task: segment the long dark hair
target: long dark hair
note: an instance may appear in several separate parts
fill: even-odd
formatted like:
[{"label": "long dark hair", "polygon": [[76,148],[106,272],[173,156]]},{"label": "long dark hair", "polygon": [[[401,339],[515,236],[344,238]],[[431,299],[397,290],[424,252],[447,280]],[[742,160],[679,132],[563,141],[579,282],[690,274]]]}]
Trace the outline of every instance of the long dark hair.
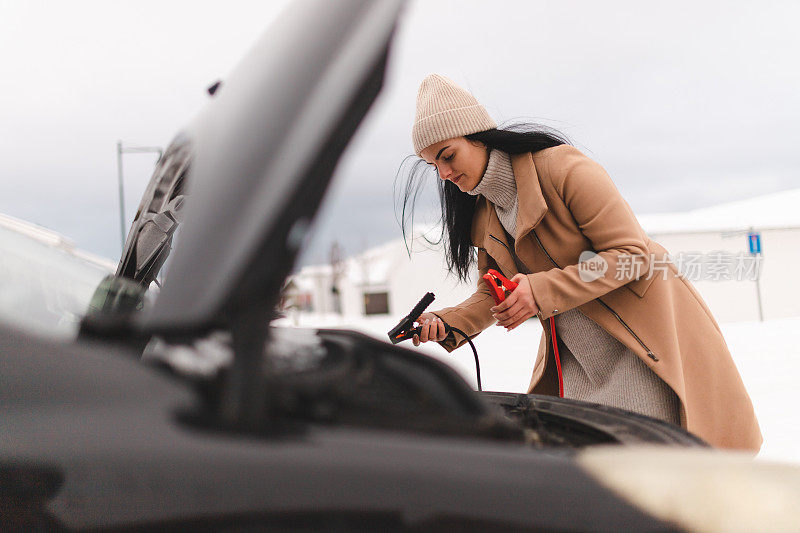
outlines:
[{"label": "long dark hair", "polygon": [[[468,281],[470,268],[476,258],[471,241],[471,227],[478,197],[463,192],[449,180],[437,179],[441,212],[441,234],[438,241],[428,241],[436,245],[444,240],[446,264],[450,273],[455,274],[460,281]],[[492,129],[464,136],[470,141],[480,143],[486,146],[487,150],[496,149],[512,155],[529,152],[534,153],[543,149],[563,144],[571,144],[567,137],[555,130],[540,125],[523,123],[506,126],[501,129]],[[395,181],[395,196],[397,192],[397,178],[407,173],[401,200],[397,205],[402,206],[399,220],[407,249],[410,254],[409,233],[413,241],[414,208],[430,167],[424,160],[415,156],[408,156],[401,165]]]}]

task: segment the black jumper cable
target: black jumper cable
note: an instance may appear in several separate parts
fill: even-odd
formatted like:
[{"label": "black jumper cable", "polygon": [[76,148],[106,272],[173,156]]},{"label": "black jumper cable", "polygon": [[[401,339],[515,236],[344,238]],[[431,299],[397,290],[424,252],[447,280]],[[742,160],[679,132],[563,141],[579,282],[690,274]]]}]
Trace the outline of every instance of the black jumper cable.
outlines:
[{"label": "black jumper cable", "polygon": [[[405,340],[412,339],[415,334],[418,335],[421,333],[421,326],[414,327],[414,323],[430,304],[434,301],[435,297],[434,293],[428,292],[415,306],[409,314],[405,317],[393,328],[388,333],[391,343],[396,344]],[[478,391],[482,391],[480,365],[477,351],[471,339],[462,331],[445,323],[445,331],[448,333],[453,332],[462,335],[467,341],[472,349],[475,361]]]}]

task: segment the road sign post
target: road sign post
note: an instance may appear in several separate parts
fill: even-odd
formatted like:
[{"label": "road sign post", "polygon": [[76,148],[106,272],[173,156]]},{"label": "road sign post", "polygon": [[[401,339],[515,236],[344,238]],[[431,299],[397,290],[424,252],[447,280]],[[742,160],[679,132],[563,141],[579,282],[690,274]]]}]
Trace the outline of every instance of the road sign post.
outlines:
[{"label": "road sign post", "polygon": [[750,226],[747,236],[748,241],[749,253],[756,256],[762,256],[756,260],[756,276],[755,280],[759,319],[762,323],[764,320],[760,284],[760,259],[763,259],[760,233],[757,232]]}]

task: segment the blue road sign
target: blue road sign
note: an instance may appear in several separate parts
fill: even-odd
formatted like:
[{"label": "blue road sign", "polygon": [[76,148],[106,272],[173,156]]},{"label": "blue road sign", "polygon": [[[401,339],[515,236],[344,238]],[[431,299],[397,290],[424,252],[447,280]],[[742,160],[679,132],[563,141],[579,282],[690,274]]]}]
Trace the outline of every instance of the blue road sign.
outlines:
[{"label": "blue road sign", "polygon": [[759,233],[748,233],[748,237],[749,251],[752,254],[761,254],[761,242]]}]

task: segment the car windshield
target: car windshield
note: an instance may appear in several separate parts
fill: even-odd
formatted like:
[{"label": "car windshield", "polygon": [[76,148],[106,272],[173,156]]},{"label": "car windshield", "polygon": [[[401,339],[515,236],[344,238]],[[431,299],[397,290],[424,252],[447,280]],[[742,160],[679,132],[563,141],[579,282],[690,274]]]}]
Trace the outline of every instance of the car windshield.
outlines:
[{"label": "car windshield", "polygon": [[76,333],[80,320],[85,314],[94,291],[105,276],[113,272],[115,266],[111,262],[77,250],[70,242],[58,234],[31,224],[4,216],[0,221],[0,321],[47,335],[62,337],[73,337]]}]

